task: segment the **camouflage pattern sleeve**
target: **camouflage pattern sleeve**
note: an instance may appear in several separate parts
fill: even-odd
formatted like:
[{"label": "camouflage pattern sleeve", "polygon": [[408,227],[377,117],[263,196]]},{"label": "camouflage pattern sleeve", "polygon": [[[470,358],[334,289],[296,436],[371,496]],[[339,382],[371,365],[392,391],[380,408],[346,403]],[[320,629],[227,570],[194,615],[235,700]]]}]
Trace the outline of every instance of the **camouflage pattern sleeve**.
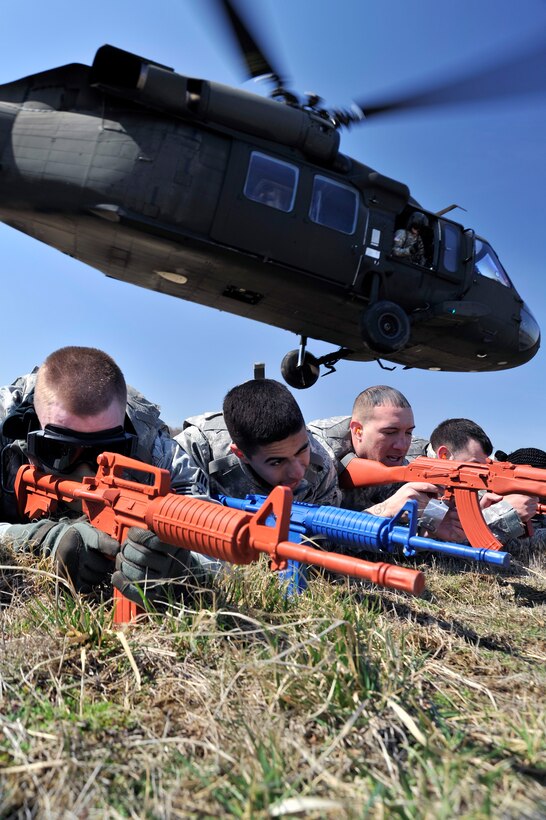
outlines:
[{"label": "camouflage pattern sleeve", "polygon": [[184,460],[184,464],[191,483],[189,494],[209,496],[211,492],[210,488],[208,464],[212,457],[207,439],[196,426],[190,425],[177,435],[174,440],[181,452],[181,456]]},{"label": "camouflage pattern sleeve", "polygon": [[341,502],[341,491],[339,487],[338,480],[337,470],[333,460],[322,445],[314,438],[310,436],[310,443],[312,454],[312,462],[316,462],[320,460],[321,467],[317,472],[317,482],[313,488],[313,499],[309,502],[319,505],[340,506]]},{"label": "camouflage pattern sleeve", "polygon": [[405,229],[398,229],[395,234],[392,251],[392,255],[400,257],[410,257],[410,247],[407,243],[408,233]]},{"label": "camouflage pattern sleeve", "polygon": [[180,494],[208,496],[209,492],[207,475],[202,468],[185,450],[178,439],[181,435],[175,439],[159,434],[154,442],[153,455],[153,464],[169,470],[171,476],[171,486],[173,492]]},{"label": "camouflage pattern sleeve", "polygon": [[522,560],[529,560],[535,554],[546,551],[546,528],[542,527],[535,529],[532,535],[524,536],[512,539],[503,544],[503,548],[511,554],[515,558]]},{"label": "camouflage pattern sleeve", "polygon": [[12,384],[0,387],[0,424],[11,414],[28,398],[29,394],[33,391],[36,378],[37,368],[33,369],[32,373],[18,377]]}]

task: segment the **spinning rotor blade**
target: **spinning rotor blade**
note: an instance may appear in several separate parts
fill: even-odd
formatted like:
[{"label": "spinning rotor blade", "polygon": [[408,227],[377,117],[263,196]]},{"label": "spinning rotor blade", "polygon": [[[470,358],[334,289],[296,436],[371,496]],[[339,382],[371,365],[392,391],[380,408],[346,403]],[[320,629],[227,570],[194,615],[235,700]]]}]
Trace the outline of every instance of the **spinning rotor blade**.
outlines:
[{"label": "spinning rotor blade", "polygon": [[543,34],[539,43],[534,43],[517,53],[501,64],[468,74],[458,79],[448,81],[426,90],[410,93],[399,98],[376,102],[363,100],[355,102],[366,118],[397,111],[491,100],[546,91],[546,38]]},{"label": "spinning rotor blade", "polygon": [[233,0],[214,0],[219,13],[225,20],[228,25],[230,32],[245,63],[249,78],[256,78],[266,76],[272,77],[276,84],[282,88],[287,81],[283,74],[265,54],[263,44],[251,32],[248,24],[241,12],[237,9]]}]

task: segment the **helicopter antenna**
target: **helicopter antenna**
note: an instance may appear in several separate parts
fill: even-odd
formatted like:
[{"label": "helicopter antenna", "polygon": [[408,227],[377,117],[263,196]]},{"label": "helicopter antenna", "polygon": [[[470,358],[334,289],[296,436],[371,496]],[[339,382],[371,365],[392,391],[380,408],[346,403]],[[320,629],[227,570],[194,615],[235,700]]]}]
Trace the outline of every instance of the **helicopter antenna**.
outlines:
[{"label": "helicopter antenna", "polygon": [[445,215],[445,214],[450,212],[455,209],[460,209],[466,212],[467,212],[467,209],[454,203],[444,208],[439,211],[435,212],[435,215],[439,217]]},{"label": "helicopter antenna", "polygon": [[397,369],[396,365],[392,366],[388,366],[383,363],[380,359],[375,360],[381,369],[387,371],[393,371]]}]

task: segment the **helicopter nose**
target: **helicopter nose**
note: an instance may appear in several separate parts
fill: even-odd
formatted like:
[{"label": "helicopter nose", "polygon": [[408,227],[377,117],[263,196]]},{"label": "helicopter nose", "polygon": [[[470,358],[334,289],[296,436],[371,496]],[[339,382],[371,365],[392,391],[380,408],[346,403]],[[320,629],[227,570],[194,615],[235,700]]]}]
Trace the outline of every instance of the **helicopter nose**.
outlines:
[{"label": "helicopter nose", "polygon": [[523,352],[536,347],[538,350],[538,345],[540,341],[540,329],[538,324],[530,310],[525,303],[521,309],[521,320],[519,332],[519,350]]}]

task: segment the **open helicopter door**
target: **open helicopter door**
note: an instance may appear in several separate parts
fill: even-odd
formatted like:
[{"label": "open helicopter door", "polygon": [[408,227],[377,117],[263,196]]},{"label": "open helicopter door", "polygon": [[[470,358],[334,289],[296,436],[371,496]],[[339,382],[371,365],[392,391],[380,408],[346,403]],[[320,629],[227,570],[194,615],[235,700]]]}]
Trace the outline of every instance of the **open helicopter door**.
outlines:
[{"label": "open helicopter door", "polygon": [[299,269],[313,276],[348,287],[352,284],[362,254],[367,212],[357,189],[328,172],[289,156],[285,158],[242,142],[234,142],[211,234],[212,239],[273,262]]}]

